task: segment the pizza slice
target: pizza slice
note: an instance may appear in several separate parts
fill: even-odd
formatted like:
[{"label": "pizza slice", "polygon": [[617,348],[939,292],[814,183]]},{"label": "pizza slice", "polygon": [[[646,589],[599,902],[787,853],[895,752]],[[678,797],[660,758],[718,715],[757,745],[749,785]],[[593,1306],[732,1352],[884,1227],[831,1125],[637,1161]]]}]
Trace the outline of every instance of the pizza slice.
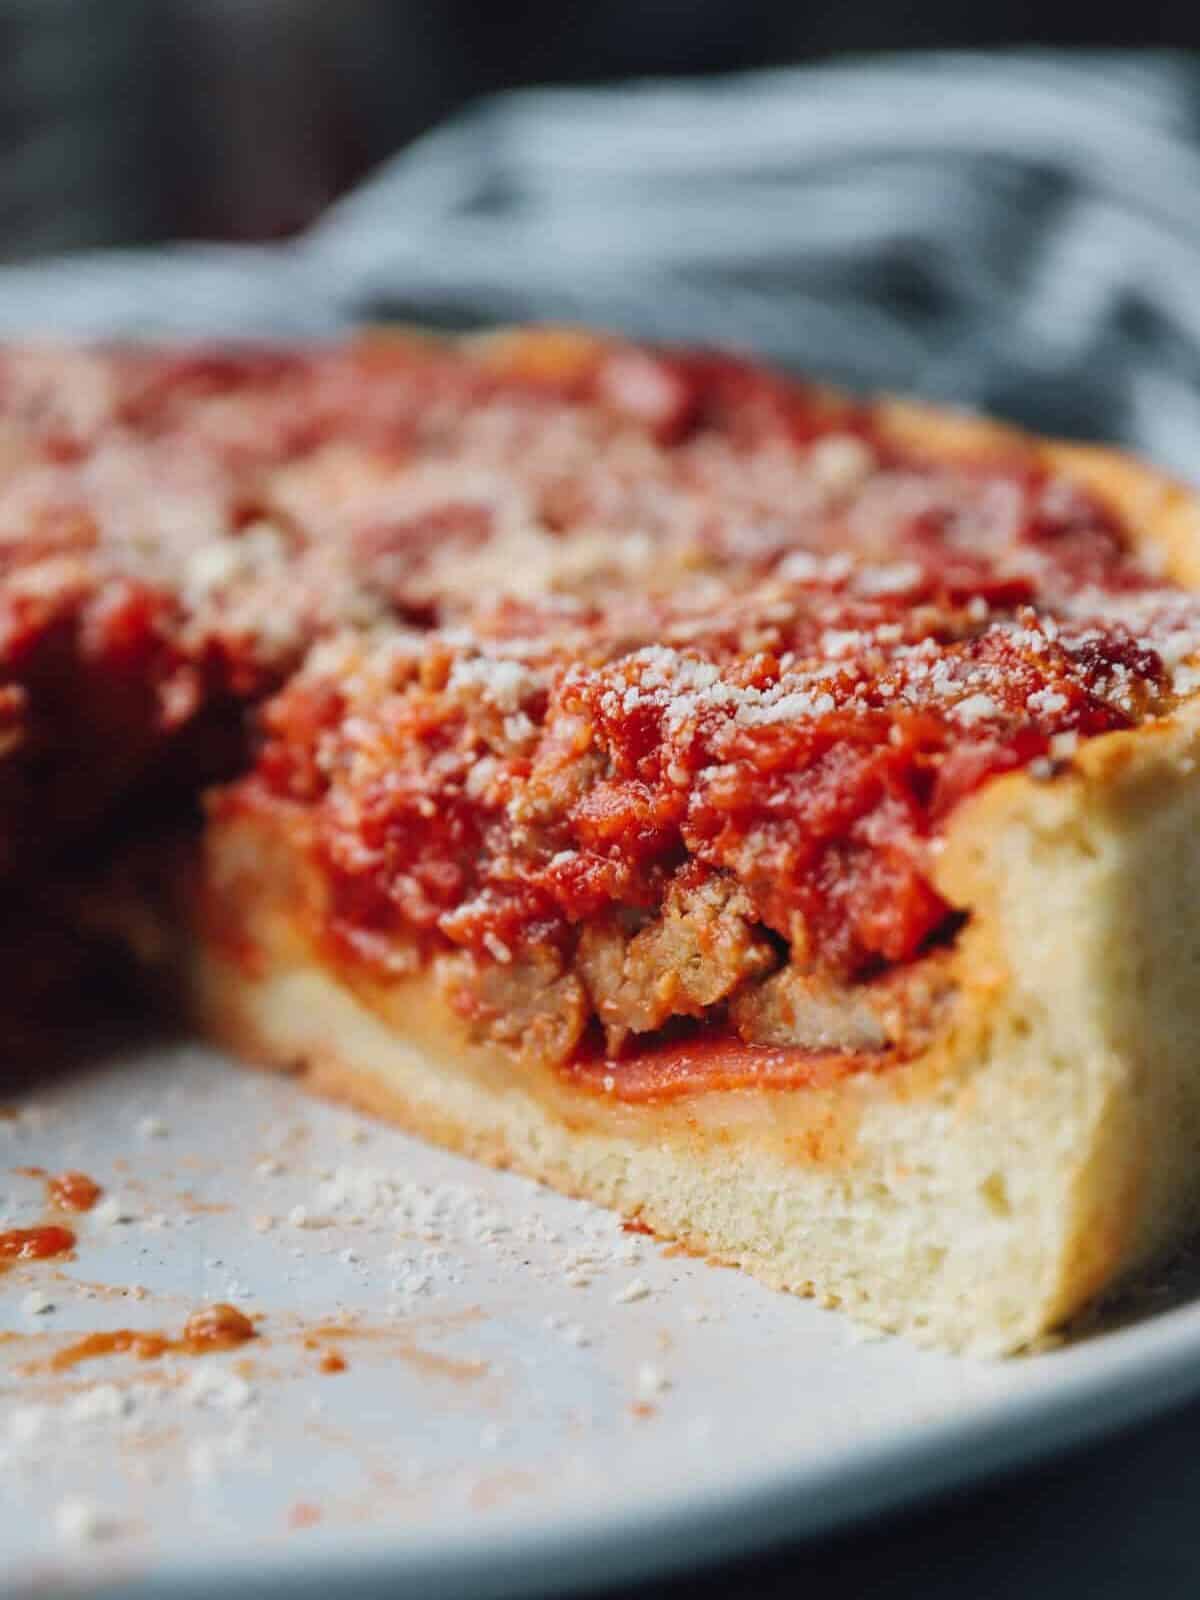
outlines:
[{"label": "pizza slice", "polygon": [[733,412],[622,432],[589,461],[589,536],[629,537],[625,467],[670,559],[667,585],[636,576],[581,597],[554,591],[484,601],[446,626],[331,639],[266,709],[254,767],[209,801],[193,980],[200,1023],[245,1057],[279,1066],[435,1140],[608,1205],[697,1251],[923,1339],[984,1351],[1020,1348],[1195,1227],[1200,1203],[1200,711],[1195,704],[1200,606],[1179,582],[1195,576],[1200,522],[1192,499],[1146,470],[1106,454],[1040,445],[993,427],[891,404],[829,417],[800,437],[760,428],[751,394]]},{"label": "pizza slice", "polygon": [[[1017,1349],[1186,1234],[1200,1221],[1200,855],[1197,851],[1200,513],[1190,495],[1133,462],[902,404],[863,405],[723,357],[659,352],[578,333],[531,331],[451,344],[395,335],[305,352],[13,351],[0,359],[3,707],[13,725],[0,758],[0,861],[17,895],[46,886],[56,914],[174,963],[201,1030],[444,1143],[613,1206],[664,1236],[914,1336],[972,1349]],[[105,858],[122,888],[73,890],[75,862]],[[178,844],[189,801],[215,778],[195,847]],[[161,923],[164,882],[185,895]]]}]

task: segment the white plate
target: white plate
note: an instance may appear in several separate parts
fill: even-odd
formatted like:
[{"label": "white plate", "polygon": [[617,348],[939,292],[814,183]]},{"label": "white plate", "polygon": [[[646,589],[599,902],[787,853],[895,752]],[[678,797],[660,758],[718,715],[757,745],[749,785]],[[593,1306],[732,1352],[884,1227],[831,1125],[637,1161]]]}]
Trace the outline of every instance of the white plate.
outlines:
[{"label": "white plate", "polygon": [[[119,1202],[79,1218],[75,1260],[19,1266],[2,1279],[3,1325],[17,1336],[0,1343],[0,1588],[10,1594],[72,1581],[143,1599],[255,1592],[493,1596],[631,1578],[834,1527],[1097,1434],[1200,1391],[1200,1305],[1182,1304],[1033,1359],[985,1364],[919,1352],[898,1341],[864,1342],[847,1320],[625,1233],[608,1215],[442,1154],[192,1046],[143,1047],[50,1083],[0,1127],[0,1207],[6,1228],[44,1219],[43,1184],[17,1168],[85,1169]],[[261,1318],[259,1337],[239,1352],[140,1361],[126,1353],[47,1373],[54,1352],[87,1332],[123,1327],[177,1331],[205,1300],[226,1300]],[[347,1371],[318,1370],[326,1349],[342,1353]]]}]

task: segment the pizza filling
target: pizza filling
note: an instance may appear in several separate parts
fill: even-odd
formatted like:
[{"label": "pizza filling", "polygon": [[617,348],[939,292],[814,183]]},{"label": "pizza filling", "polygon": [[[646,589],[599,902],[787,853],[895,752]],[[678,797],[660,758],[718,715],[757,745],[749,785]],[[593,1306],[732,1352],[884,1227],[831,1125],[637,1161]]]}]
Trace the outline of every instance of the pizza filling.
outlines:
[{"label": "pizza filling", "polygon": [[[213,800],[216,815],[249,810],[290,834],[322,886],[319,939],[331,957],[392,977],[428,967],[473,1031],[563,1070],[673,1050],[689,1031],[767,1052],[805,1051],[883,1062],[920,1046],[954,998],[945,953],[962,917],[936,890],[931,864],[946,817],[984,781],[1009,770],[1052,776],[1084,738],[1138,724],[1199,686],[1200,604],[1136,560],[1114,515],[1015,447],[983,461],[899,449],[873,412],[721,357],[663,354],[578,335],[538,333],[471,350],[391,338],[311,352],[7,351],[0,367],[0,871],[61,850],[128,804],[169,806],[214,777],[250,770]],[[256,731],[243,712],[269,698]]]},{"label": "pizza filling", "polygon": [[542,334],[480,356],[413,338],[383,338],[311,351],[17,347],[0,350],[0,874],[31,866],[98,825],[133,791],[188,790],[245,765],[247,747],[239,711],[282,685],[315,641],[343,629],[437,625],[474,606],[481,592],[586,593],[630,584],[668,587],[680,573],[722,558],[732,534],[713,522],[703,474],[729,470],[733,458],[821,433],[829,403],[737,364],[693,357],[672,361],[574,336]]},{"label": "pizza filling", "polygon": [[666,601],[505,605],[477,614],[468,627],[327,646],[264,712],[264,742],[255,772],[218,804],[297,816],[327,896],[321,937],[335,957],[378,961],[397,944],[434,964],[452,1004],[479,1032],[560,1063],[600,1040],[609,1060],[697,1021],[754,1044],[890,1057],[926,1040],[948,1001],[942,949],[962,919],[933,886],[931,864],[945,818],[990,776],[1024,767],[1049,777],[1086,737],[1131,725],[1171,705],[1189,668],[1166,663],[1200,644],[1200,610],[1180,592],[1122,572],[1120,587],[1071,586],[1004,606],[936,588],[922,571],[880,593],[877,565],[852,562],[831,579],[766,580],[718,600],[705,582]]}]

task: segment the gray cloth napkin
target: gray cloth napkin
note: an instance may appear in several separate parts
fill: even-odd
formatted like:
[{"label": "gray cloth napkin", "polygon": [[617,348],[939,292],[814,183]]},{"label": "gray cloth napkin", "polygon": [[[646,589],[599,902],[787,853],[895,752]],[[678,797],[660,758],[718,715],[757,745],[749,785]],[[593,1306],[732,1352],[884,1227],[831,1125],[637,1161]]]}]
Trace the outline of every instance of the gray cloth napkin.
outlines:
[{"label": "gray cloth napkin", "polygon": [[527,91],[487,100],[409,147],[293,243],[260,248],[189,246],[68,258],[0,271],[0,333],[323,335],[369,318],[396,317],[455,327],[515,318],[584,320],[658,338],[735,346],[853,386],[899,388],[996,411],[1046,430],[1121,439],[1183,473],[1200,478],[1200,63],[1181,56],[1023,51],[983,55],[940,53],[759,73],[700,83],[656,82],[597,90]]}]

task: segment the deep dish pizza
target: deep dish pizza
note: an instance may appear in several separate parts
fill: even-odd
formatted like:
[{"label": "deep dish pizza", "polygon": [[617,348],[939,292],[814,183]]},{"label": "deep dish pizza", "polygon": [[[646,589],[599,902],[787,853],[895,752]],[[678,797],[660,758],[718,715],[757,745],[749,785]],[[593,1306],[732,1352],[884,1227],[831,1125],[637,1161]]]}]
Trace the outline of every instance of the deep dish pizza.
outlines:
[{"label": "deep dish pizza", "polygon": [[[249,1059],[283,1066],[440,1141],[614,1206],[662,1235],[915,1335],[979,1349],[1020,1347],[1193,1227],[1200,1213],[1200,757],[1200,514],[1189,494],[1127,460],[897,403],[857,404],[723,357],[657,352],[577,333],[533,331],[456,344],[393,335],[315,351],[12,350],[0,358],[1,713],[0,858],[12,898],[60,899],[95,928],[97,888],[75,891],[72,862],[130,858],[167,822],[175,826],[167,867],[187,953],[170,957],[200,1026]],[[109,925],[144,955],[160,907],[161,847],[150,873],[118,872]],[[177,826],[204,790],[197,844]]]}]

